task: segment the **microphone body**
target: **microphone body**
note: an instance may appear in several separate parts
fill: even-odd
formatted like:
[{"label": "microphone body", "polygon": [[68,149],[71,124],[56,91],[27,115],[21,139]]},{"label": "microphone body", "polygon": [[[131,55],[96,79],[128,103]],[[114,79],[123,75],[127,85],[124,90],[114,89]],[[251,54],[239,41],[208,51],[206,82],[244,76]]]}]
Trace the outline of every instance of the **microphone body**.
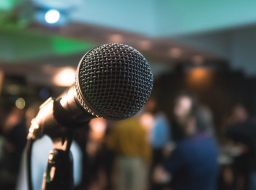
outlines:
[{"label": "microphone body", "polygon": [[32,190],[31,171],[31,163],[32,145],[35,139],[39,138],[44,134],[49,136],[53,141],[54,150],[50,154],[48,160],[48,164],[44,179],[43,185],[45,190],[54,190],[59,188],[68,190],[73,188],[71,155],[69,150],[71,145],[74,129],[83,126],[91,119],[97,117],[101,117],[106,119],[119,120],[125,119],[133,116],[142,108],[149,97],[153,86],[153,76],[149,65],[144,57],[136,50],[129,46],[121,44],[106,44],[101,46],[94,48],[86,53],[82,58],[79,63],[76,74],[76,79],[75,84],[70,87],[56,99],[50,98],[44,103],[40,107],[39,113],[32,121],[28,136],[28,179],[29,189]]},{"label": "microphone body", "polygon": [[66,132],[65,128],[72,129],[83,126],[91,119],[98,117],[114,120],[119,120],[126,119],[136,114],[142,108],[149,97],[153,86],[153,76],[149,64],[140,52],[133,48],[127,45],[119,44],[105,44],[92,49],[85,54],[80,61],[76,73],[76,78],[75,83],[56,99],[50,98],[40,106],[40,110],[36,118],[32,121],[31,130],[37,138],[42,134],[46,134],[53,138],[61,135]]}]

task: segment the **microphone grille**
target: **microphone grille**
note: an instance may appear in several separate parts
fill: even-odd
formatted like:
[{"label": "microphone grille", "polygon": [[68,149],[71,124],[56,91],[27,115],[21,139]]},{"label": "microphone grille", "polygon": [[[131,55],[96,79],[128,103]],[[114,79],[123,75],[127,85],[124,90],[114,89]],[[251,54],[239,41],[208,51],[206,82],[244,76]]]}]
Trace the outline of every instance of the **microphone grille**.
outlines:
[{"label": "microphone grille", "polygon": [[153,86],[153,76],[149,64],[140,52],[130,46],[116,43],[102,45],[91,50],[84,55],[80,62],[77,70],[76,87],[77,93],[79,97],[78,99],[80,103],[87,111],[100,117],[103,117],[107,119],[112,119],[119,120],[128,118],[134,115],[142,108],[149,97]]}]

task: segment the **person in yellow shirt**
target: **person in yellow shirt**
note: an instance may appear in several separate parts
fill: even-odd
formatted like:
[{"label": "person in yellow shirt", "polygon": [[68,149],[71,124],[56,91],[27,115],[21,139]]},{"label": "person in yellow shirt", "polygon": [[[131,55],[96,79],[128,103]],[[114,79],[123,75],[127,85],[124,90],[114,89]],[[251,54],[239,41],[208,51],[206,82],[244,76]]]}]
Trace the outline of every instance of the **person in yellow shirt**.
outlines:
[{"label": "person in yellow shirt", "polygon": [[107,137],[106,141],[108,148],[116,152],[118,156],[117,160],[118,172],[118,179],[117,190],[142,190],[146,188],[147,176],[147,172],[151,162],[151,148],[148,141],[148,137],[147,133],[143,127],[140,123],[138,118],[135,115],[134,117],[124,120],[116,122],[112,130]]}]

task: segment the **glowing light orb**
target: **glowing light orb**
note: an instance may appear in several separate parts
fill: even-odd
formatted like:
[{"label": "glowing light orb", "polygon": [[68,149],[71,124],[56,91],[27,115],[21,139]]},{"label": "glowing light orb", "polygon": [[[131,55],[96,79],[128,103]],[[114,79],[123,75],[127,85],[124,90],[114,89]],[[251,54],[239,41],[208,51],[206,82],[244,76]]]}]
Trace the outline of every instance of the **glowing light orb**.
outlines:
[{"label": "glowing light orb", "polygon": [[16,107],[19,109],[24,109],[25,105],[26,104],[24,99],[22,98],[18,98],[15,103]]},{"label": "glowing light orb", "polygon": [[60,17],[60,13],[56,10],[48,10],[50,11],[46,12],[45,17],[46,22],[50,24],[56,23],[59,19]]},{"label": "glowing light orb", "polygon": [[53,80],[54,84],[58,86],[71,86],[75,81],[75,71],[76,73],[75,69],[67,67],[68,68],[64,68],[59,71],[55,76]]}]

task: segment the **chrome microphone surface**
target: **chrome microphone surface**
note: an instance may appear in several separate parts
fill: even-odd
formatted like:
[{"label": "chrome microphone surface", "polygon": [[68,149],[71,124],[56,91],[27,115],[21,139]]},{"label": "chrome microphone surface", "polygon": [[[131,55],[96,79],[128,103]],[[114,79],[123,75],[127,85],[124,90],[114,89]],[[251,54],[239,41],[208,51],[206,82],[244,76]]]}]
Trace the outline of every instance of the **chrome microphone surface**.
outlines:
[{"label": "chrome microphone surface", "polygon": [[142,54],[138,51],[130,46],[122,44],[113,43],[109,44],[105,44],[92,49],[83,56],[79,64],[77,69],[75,87],[77,95],[77,100],[82,107],[89,113],[97,117],[102,117],[106,119],[120,120],[129,118],[137,113],[144,105],[151,93],[153,86],[153,75],[148,63]]}]

